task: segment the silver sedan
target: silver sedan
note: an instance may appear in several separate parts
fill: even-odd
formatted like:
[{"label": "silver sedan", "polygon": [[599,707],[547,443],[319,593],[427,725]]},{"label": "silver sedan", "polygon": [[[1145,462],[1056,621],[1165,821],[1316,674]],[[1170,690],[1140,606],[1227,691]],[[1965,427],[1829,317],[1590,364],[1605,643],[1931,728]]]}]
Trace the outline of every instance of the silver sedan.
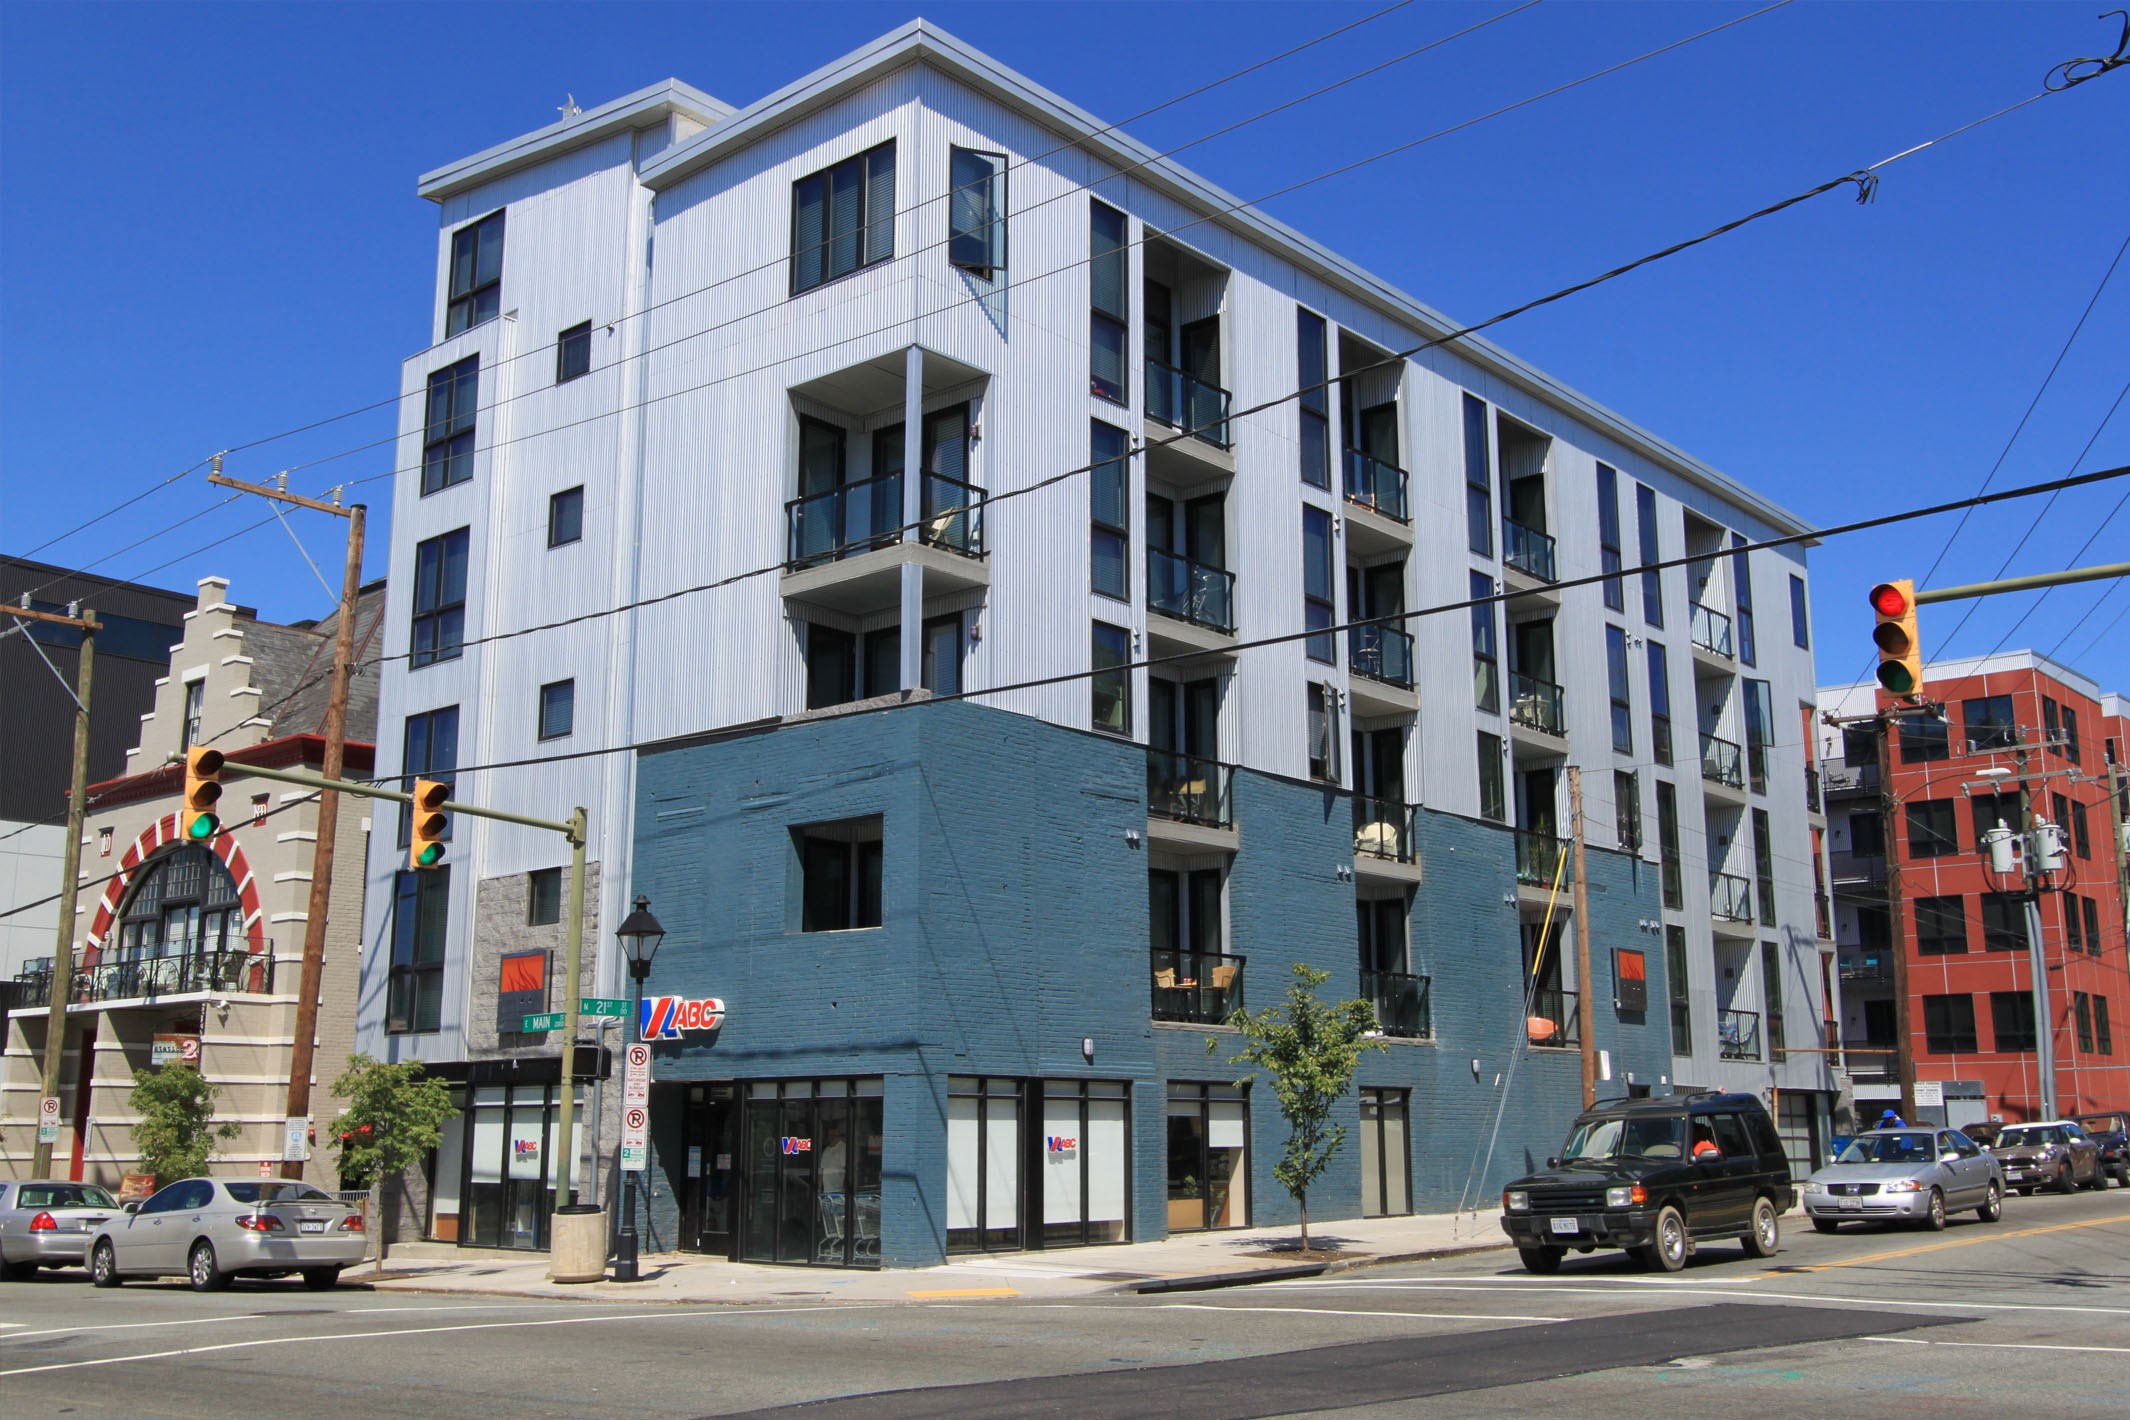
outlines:
[{"label": "silver sedan", "polygon": [[27,1280],[41,1267],[81,1266],[85,1260],[91,1232],[119,1211],[119,1206],[102,1187],[65,1180],[41,1179],[16,1182],[0,1182],[0,1274],[10,1281]]},{"label": "silver sedan", "polygon": [[1834,1232],[1844,1220],[1915,1221],[1937,1230],[1946,1227],[1947,1213],[1972,1207],[1982,1222],[1996,1222],[2001,1216],[2005,1180],[1999,1161],[1957,1129],[1918,1127],[1868,1131],[1851,1140],[1834,1163],[1812,1174],[1801,1189],[1805,1209],[1817,1231]]},{"label": "silver sedan", "polygon": [[185,1275],[195,1291],[217,1291],[238,1275],[281,1276],[299,1272],[307,1286],[320,1290],[334,1287],[343,1268],[363,1260],[366,1238],[362,1213],[307,1184],[277,1180],[193,1178],[173,1183],[104,1224],[93,1234],[89,1252],[91,1277],[97,1287],[115,1287],[128,1277]]}]

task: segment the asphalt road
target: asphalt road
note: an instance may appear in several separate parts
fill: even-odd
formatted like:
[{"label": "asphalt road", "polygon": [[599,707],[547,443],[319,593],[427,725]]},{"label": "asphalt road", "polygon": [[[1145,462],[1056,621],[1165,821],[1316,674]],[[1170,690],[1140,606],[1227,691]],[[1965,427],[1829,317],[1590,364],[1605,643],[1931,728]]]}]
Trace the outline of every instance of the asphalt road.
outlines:
[{"label": "asphalt road", "polygon": [[2130,1189],[2012,1201],[1996,1226],[1958,1219],[1946,1233],[1850,1230],[1824,1238],[1788,1219],[1783,1253],[1763,1263],[1713,1243],[1676,1277],[1646,1275],[1612,1254],[1572,1257],[1557,1277],[1529,1278],[1506,1252],[1210,1292],[1070,1301],[678,1307],[429,1296],[259,1283],[199,1296],[172,1282],[97,1292],[75,1273],[0,1287],[0,1403],[10,1418],[314,1414],[347,1417],[688,1417],[792,1410],[793,1420],[1007,1417],[1538,1415],[1628,1420],[1746,1405],[1759,1415],[1872,1416],[1987,1410],[1997,1416],[2124,1413],[2130,1406]]}]

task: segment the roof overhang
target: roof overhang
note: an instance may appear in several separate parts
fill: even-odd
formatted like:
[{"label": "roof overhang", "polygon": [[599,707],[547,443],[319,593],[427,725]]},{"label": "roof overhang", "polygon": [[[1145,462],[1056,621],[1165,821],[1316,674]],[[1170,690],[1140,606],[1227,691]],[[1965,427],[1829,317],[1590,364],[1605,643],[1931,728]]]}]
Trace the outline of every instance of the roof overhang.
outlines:
[{"label": "roof overhang", "polygon": [[418,196],[440,203],[470,189],[575,148],[591,144],[618,133],[644,128],[676,113],[712,127],[732,113],[730,106],[691,86],[669,79],[426,173],[418,181]]}]

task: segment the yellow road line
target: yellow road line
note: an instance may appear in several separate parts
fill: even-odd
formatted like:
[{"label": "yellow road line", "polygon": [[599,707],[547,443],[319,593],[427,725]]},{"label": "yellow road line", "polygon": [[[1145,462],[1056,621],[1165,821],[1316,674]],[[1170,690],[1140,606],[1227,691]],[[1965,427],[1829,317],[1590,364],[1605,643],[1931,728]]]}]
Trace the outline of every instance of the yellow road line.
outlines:
[{"label": "yellow road line", "polygon": [[987,1297],[1008,1297],[1022,1295],[1016,1288],[976,1288],[971,1289],[937,1290],[914,1290],[907,1292],[908,1297],[920,1299]]},{"label": "yellow road line", "polygon": [[2105,1218],[2095,1220],[2008,1231],[1991,1230],[1972,1236],[1819,1264],[1799,1265],[1781,1269],[1790,1272],[1817,1272],[1907,1257],[1980,1243],[2095,1227],[2122,1225],[2126,1220],[2122,1218]]}]

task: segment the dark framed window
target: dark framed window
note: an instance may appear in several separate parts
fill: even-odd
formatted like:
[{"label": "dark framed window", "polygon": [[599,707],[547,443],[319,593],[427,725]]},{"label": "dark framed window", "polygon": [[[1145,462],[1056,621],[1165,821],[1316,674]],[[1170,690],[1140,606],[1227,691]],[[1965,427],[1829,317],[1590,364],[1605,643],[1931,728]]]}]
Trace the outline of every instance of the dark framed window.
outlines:
[{"label": "dark framed window", "polygon": [[1130,528],[1131,508],[1128,433],[1103,421],[1091,421],[1090,497],[1091,503],[1091,583],[1093,592],[1128,602],[1130,596]]},{"label": "dark framed window", "polygon": [[1121,404],[1129,402],[1128,353],[1130,309],[1129,257],[1125,214],[1099,201],[1090,201],[1091,390],[1095,395]]},{"label": "dark framed window", "polygon": [[1619,612],[1624,611],[1624,586],[1619,574],[1623,565],[1621,525],[1618,498],[1618,475],[1615,469],[1601,462],[1596,465],[1596,471],[1601,560],[1601,571],[1609,577],[1603,584],[1603,603],[1608,610]]},{"label": "dark framed window", "polygon": [[1503,745],[1501,737],[1481,731],[1477,736],[1477,761],[1479,792],[1479,811],[1482,818],[1497,822],[1507,822],[1507,814],[1503,762]]},{"label": "dark framed window", "polygon": [[1953,895],[1914,899],[1913,907],[1918,953],[1922,955],[1952,955],[1967,954],[1969,946],[1963,896]]},{"label": "dark framed window", "polygon": [[1679,820],[1675,785],[1660,779],[1655,784],[1658,817],[1660,882],[1663,906],[1675,910],[1683,909],[1683,881],[1681,868]]},{"label": "dark framed window", "polygon": [[1692,1017],[1689,987],[1687,944],[1685,927],[1667,923],[1664,930],[1666,951],[1667,982],[1673,1042],[1672,1051],[1675,1056],[1686,1056],[1692,1053]]},{"label": "dark framed window", "polygon": [[1956,801],[1949,799],[1910,801],[1906,807],[1909,854],[1916,858],[1932,858],[1955,855],[1960,851],[1956,827]]},{"label": "dark framed window", "polygon": [[[411,793],[418,777],[454,784],[459,732],[459,706],[450,706],[407,717],[404,727],[401,791]],[[409,806],[399,805],[398,845],[404,849],[411,841],[411,823]],[[450,815],[442,837],[448,840],[451,835]]]},{"label": "dark framed window", "polygon": [[2051,697],[2043,696],[2041,700],[2043,716],[2044,748],[2052,752],[2060,753],[2061,723],[2058,703]]},{"label": "dark framed window", "polygon": [[1878,730],[1876,724],[1846,725],[1842,730],[1842,756],[1844,764],[1851,767],[1875,766],[1878,761]]},{"label": "dark framed window", "polygon": [[809,825],[795,829],[801,873],[801,930],[808,933],[881,927],[884,859],[882,817],[869,817]]},{"label": "dark framed window", "polygon": [[950,149],[950,173],[948,257],[951,264],[990,279],[1006,267],[1006,157],[1002,154],[954,147]]},{"label": "dark framed window", "polygon": [[964,617],[959,613],[949,613],[926,619],[922,624],[920,682],[923,688],[939,696],[959,695],[962,689],[961,664],[964,653]]},{"label": "dark framed window", "polygon": [[1304,577],[1305,627],[1312,634],[1304,641],[1308,659],[1328,664],[1336,662],[1336,638],[1330,629],[1335,623],[1332,519],[1327,511],[1306,505],[1303,510],[1302,553]]},{"label": "dark framed window", "polygon": [[2092,857],[2089,833],[2088,805],[2080,801],[2070,801],[2069,806],[2069,826],[2076,855],[2083,860]]},{"label": "dark framed window", "polygon": [[1774,741],[1774,716],[1771,682],[1747,678],[1743,680],[1747,762],[1750,788],[1756,793],[1767,792],[1770,754]]},{"label": "dark framed window", "polygon": [[556,384],[565,383],[589,374],[591,359],[591,323],[587,321],[561,332],[556,341]]},{"label": "dark framed window", "polygon": [[1738,656],[1741,664],[1748,667],[1757,665],[1757,648],[1750,557],[1743,549],[1747,541],[1742,534],[1732,533],[1731,540],[1733,551],[1731,555],[1734,586],[1735,612]]},{"label": "dark framed window", "polygon": [[204,677],[187,681],[184,688],[184,705],[181,733],[180,751],[184,752],[200,741],[203,731],[206,683]]},{"label": "dark framed window", "polygon": [[1932,716],[1916,716],[1901,718],[1897,734],[1901,760],[1904,764],[1944,760],[1950,756],[1949,728],[1946,721]]},{"label": "dark framed window", "polygon": [[1993,952],[2025,952],[2028,944],[2023,902],[2015,895],[1987,891],[1981,897],[1981,917],[1985,950]]},{"label": "dark framed window", "polygon": [[1092,668],[1091,687],[1093,728],[1099,731],[1129,738],[1132,734],[1130,633],[1124,628],[1097,621],[1092,624]]},{"label": "dark framed window", "polygon": [[1851,852],[1858,857],[1883,857],[1886,852],[1883,816],[1877,810],[1860,810],[1852,813],[1849,820]]},{"label": "dark framed window", "polygon": [[1770,814],[1765,810],[1756,808],[1751,811],[1759,914],[1760,922],[1773,927],[1777,921],[1775,889],[1774,848]]},{"label": "dark framed window", "polygon": [[2067,704],[2061,707],[2063,742],[2063,755],[2071,764],[2081,764],[2081,749],[2077,718],[2075,708]]},{"label": "dark framed window", "polygon": [[1970,752],[1980,753],[2017,747],[2019,741],[2019,732],[2015,714],[2013,697],[2008,694],[1964,700],[1962,707],[1963,723]]},{"label": "dark framed window", "polygon": [[417,544],[409,668],[417,668],[461,656],[463,643],[469,538],[469,529],[462,528]]},{"label": "dark framed window", "polygon": [[1467,485],[1468,546],[1472,553],[1489,557],[1493,555],[1492,479],[1486,403],[1467,392],[1462,400],[1465,472]]},{"label": "dark framed window", "polygon": [[1660,572],[1648,567],[1661,559],[1659,540],[1656,497],[1653,488],[1637,483],[1636,488],[1636,508],[1638,531],[1638,559],[1646,568],[1641,574],[1644,618],[1648,625],[1661,628],[1665,624],[1661,577]]},{"label": "dark framed window", "polygon": [[471,479],[472,475],[478,396],[479,357],[474,355],[430,374],[427,390],[424,456],[421,490],[424,496]]},{"label": "dark framed window", "polygon": [[1622,852],[1639,853],[1642,846],[1642,823],[1637,774],[1633,771],[1615,771],[1615,799],[1616,841]]},{"label": "dark framed window", "polygon": [[548,523],[547,545],[551,548],[577,542],[582,536],[584,490],[582,485],[551,494]]},{"label": "dark framed window", "polygon": [[528,898],[527,925],[552,925],[561,922],[563,889],[562,868],[535,869],[528,874]]},{"label": "dark framed window", "polygon": [[812,622],[806,628],[807,709],[820,709],[846,703],[857,698],[857,638],[848,632]]},{"label": "dark framed window", "polygon": [[1323,317],[1307,309],[1297,307],[1297,350],[1300,463],[1300,477],[1305,484],[1322,489],[1330,488],[1330,447],[1328,405],[1328,325]]},{"label": "dark framed window", "polygon": [[2066,890],[2060,897],[2065,923],[2066,949],[2072,953],[2086,951],[2078,897]]},{"label": "dark framed window", "polygon": [[2092,997],[2084,992],[2073,992],[2074,1017],[2079,1051],[2083,1053],[2095,1053],[2095,1044],[2093,1026]]},{"label": "dark framed window", "polygon": [[1789,576],[1790,605],[1794,645],[1802,649],[1810,649],[1809,617],[1806,585],[1802,577],[1793,574]]},{"label": "dark framed window", "polygon": [[2104,945],[2101,934],[2097,899],[2089,896],[2082,899],[2083,916],[2085,927],[2085,937],[2088,953],[2095,956],[2102,955]]},{"label": "dark framed window", "polygon": [[1623,628],[1608,624],[1605,629],[1611,718],[1612,744],[1615,752],[1632,755],[1633,749],[1631,691],[1626,634]]},{"label": "dark framed window", "polygon": [[2114,1055],[2109,1003],[2104,995],[2095,994],[2091,998],[2097,1053],[2110,1056]]},{"label": "dark framed window", "polygon": [[1333,686],[1311,681],[1306,687],[1307,760],[1309,778],[1337,784],[1341,776],[1339,753],[1340,744],[1338,692]]},{"label": "dark framed window", "polygon": [[1934,1054],[1973,1053],[1977,1048],[1973,999],[1971,994],[1927,995],[1923,997],[1927,1052]]},{"label": "dark framed window", "polygon": [[1468,591],[1474,603],[1471,608],[1475,706],[1482,711],[1498,714],[1500,707],[1500,681],[1496,625],[1497,604],[1490,600],[1494,593],[1493,581],[1486,574],[1474,571],[1469,574]]},{"label": "dark framed window", "polygon": [[539,692],[538,715],[538,738],[544,741],[568,736],[573,733],[574,717],[574,679],[566,679],[541,686]]},{"label": "dark framed window", "polygon": [[892,140],[793,182],[791,289],[795,295],[893,256],[895,212],[895,145]]},{"label": "dark framed window", "polygon": [[453,233],[445,336],[449,338],[495,317],[500,312],[500,285],[505,233],[505,213],[499,210]]},{"label": "dark framed window", "polygon": [[396,872],[391,964],[389,973],[386,1028],[389,1033],[428,1033],[440,1030],[447,940],[451,867],[446,865],[418,871],[403,869]]},{"label": "dark framed window", "polygon": [[[248,950],[239,888],[224,864],[207,848],[187,844],[163,850],[149,860],[135,877],[119,913],[112,954],[120,963],[174,957],[200,958]],[[170,978],[148,975],[141,986],[121,986],[118,994],[146,996],[165,988],[153,984]]]},{"label": "dark framed window", "polygon": [[1652,637],[1646,642],[1652,723],[1652,758],[1657,764],[1668,765],[1673,764],[1672,706],[1666,646]]},{"label": "dark framed window", "polygon": [[1977,853],[1984,852],[1988,836],[2000,823],[2013,833],[2017,833],[2022,822],[2021,795],[2017,790],[1995,794],[1976,793],[1969,797],[1974,842]]},{"label": "dark framed window", "polygon": [[2033,996],[2029,991],[1992,992],[1990,996],[1994,1050],[2003,1053],[2026,1052],[2037,1049],[2038,1037]]}]

